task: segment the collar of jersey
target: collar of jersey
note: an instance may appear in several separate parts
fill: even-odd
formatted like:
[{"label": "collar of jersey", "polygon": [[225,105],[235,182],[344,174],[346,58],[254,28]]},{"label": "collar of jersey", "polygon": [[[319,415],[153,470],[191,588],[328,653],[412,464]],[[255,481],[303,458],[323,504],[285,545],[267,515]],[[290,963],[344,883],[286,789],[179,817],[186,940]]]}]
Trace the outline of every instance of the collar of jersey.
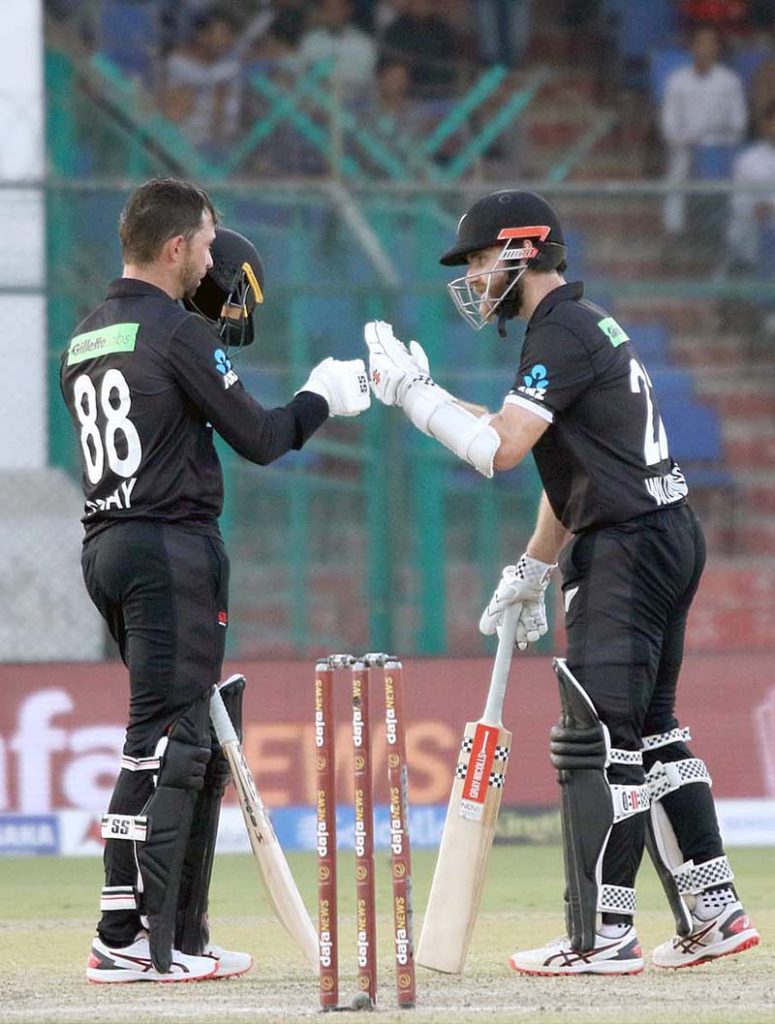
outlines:
[{"label": "collar of jersey", "polygon": [[165,291],[150,283],[142,280],[127,278],[118,278],[111,282],[108,288],[107,298],[126,297],[134,295],[160,295],[174,302]]},{"label": "collar of jersey", "polygon": [[533,326],[551,312],[558,303],[568,300],[577,301],[583,297],[584,287],[582,282],[569,282],[554,289],[543,298],[534,311],[527,326]]}]

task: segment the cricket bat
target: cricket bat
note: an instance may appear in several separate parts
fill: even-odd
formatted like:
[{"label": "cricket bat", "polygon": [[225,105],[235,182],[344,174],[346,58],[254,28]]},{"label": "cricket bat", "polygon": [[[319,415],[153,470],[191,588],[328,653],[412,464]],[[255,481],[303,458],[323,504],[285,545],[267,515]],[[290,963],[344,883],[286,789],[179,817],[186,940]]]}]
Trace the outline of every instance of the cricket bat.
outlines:
[{"label": "cricket bat", "polygon": [[217,738],[227,759],[250,841],[268,897],[278,918],[290,936],[302,951],[316,974],[319,969],[319,950],[317,933],[300,895],[264,804],[258,792],[235,730],[217,686],[214,686],[210,702],[210,715]]},{"label": "cricket bat", "polygon": [[501,719],[514,644],[517,620],[521,605],[512,605],[505,610],[485,708],[480,720],[466,724],[423,926],[416,955],[416,963],[433,970],[454,974],[462,973],[481,898],[502,795],[512,734],[504,728]]}]

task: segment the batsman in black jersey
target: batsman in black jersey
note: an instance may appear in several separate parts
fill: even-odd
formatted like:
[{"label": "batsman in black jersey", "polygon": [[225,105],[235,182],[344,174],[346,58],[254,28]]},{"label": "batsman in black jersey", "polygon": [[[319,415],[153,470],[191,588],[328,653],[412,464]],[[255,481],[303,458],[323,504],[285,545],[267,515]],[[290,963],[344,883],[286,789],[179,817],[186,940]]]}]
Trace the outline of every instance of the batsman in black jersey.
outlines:
[{"label": "batsman in black jersey", "polygon": [[739,902],[719,832],[707,767],[686,745],[691,736],[675,717],[675,700],[688,612],[704,567],[705,545],[701,527],[687,500],[687,483],[673,458],[649,375],[637,352],[637,344],[608,312],[585,299],[582,283],[565,283],[566,251],[560,223],[548,202],[531,193],[504,189],[481,198],[459,220],[456,245],[440,259],[445,266],[466,265],[466,273],[448,285],[457,309],[476,331],[495,321],[502,337],[513,316],[528,322],[515,382],[497,415],[460,401],[433,382],[424,352],[415,341],[407,349],[384,322],[365,325],[373,392],[383,403],[399,405],[417,427],[443,443],[487,477],[514,467],[532,450],[543,486],[535,531],[517,564],[507,566],[479,625],[486,635],[498,631],[507,605],[519,605],[516,645],[523,649],[547,632],[544,593],[559,562],[562,580],[568,655],[553,662],[560,688],[561,716],[550,737],[550,753],[561,787],[566,883],[566,937],[538,949],[514,952],[509,962],[516,971],[549,975],[581,973],[627,974],[642,971],[645,962],[633,925],[636,876],[646,844],[676,919],[677,936],[653,951],[652,963],[665,969],[689,966],[757,945],[759,936]]},{"label": "batsman in black jersey", "polygon": [[[123,276],[110,285],[105,301],[78,326],[61,361],[61,388],[79,439],[83,470],[85,538],[81,563],[87,588],[118,644],[130,676],[129,719],[120,773],[103,823],[105,874],[100,919],[86,973],[91,982],[170,981],[241,974],[252,966],[250,955],[221,949],[209,940],[207,902],[220,802],[229,770],[209,727],[209,696],[221,673],[228,620],[229,561],[217,525],[223,502],[222,472],[213,443],[214,430],[243,457],[263,465],[303,445],[330,415],[355,415],[370,405],[364,361],[324,360],[286,406],[267,411],[246,392],[229,358],[230,347],[253,341],[255,307],[263,301],[263,269],[256,249],[243,235],[216,226],[216,214],[206,193],[190,183],[159,178],[134,191],[122,212],[119,230],[124,263]],[[241,690],[230,690],[232,718],[239,719]]]}]

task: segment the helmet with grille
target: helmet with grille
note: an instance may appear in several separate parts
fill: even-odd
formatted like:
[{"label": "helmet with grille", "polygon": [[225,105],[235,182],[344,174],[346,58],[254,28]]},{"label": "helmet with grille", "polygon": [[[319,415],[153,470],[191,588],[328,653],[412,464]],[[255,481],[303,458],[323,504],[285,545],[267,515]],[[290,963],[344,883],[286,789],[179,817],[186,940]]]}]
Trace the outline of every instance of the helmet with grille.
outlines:
[{"label": "helmet with grille", "polygon": [[264,301],[264,273],[262,261],[254,245],[244,236],[228,228],[218,227],[211,248],[213,264],[190,299],[186,300],[187,307],[201,314],[215,325],[226,344],[230,346],[245,346],[252,343],[255,337],[253,314],[256,306]]},{"label": "helmet with grille", "polygon": [[496,264],[490,272],[490,276],[505,270],[509,276],[506,286],[497,296],[489,294],[490,282],[484,300],[481,293],[475,291],[467,277],[458,278],[448,285],[454,302],[461,315],[478,331],[496,315],[501,327],[503,321],[517,315],[519,308],[517,283],[526,270],[545,271],[565,269],[566,249],[559,219],[548,202],[535,193],[506,189],[491,193],[476,201],[458,222],[456,244],[440,258],[440,264],[447,266],[465,265],[472,253],[499,246],[501,251]]}]

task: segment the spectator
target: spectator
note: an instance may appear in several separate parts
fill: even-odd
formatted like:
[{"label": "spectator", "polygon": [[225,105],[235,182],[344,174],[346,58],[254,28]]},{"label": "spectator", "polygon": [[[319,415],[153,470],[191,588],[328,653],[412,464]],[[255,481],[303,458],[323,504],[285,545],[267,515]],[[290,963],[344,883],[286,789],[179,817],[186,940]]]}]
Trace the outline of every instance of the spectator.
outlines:
[{"label": "spectator", "polygon": [[[249,82],[254,75],[266,76],[282,88],[293,90],[299,73],[304,70],[300,47],[306,25],[307,9],[291,4],[279,5],[268,32],[253,45],[246,56],[245,71]],[[325,155],[302,134],[292,119],[284,118],[275,125],[267,144],[259,146],[250,159],[250,173],[255,176],[282,177],[290,175],[318,176],[326,173],[327,163]],[[273,104],[255,90],[249,90],[247,115],[251,122],[270,116]],[[314,117],[318,111],[314,108],[305,110],[307,114]]]},{"label": "spectator", "polygon": [[258,72],[292,78],[299,70],[301,63],[299,48],[304,30],[306,13],[301,7],[288,6],[282,8],[275,14],[268,31],[255,42],[246,56],[247,67],[250,72]]},{"label": "spectator", "polygon": [[191,35],[186,45],[171,52],[165,64],[165,77],[161,100],[161,108],[166,117],[178,124],[194,146],[213,150],[216,154],[223,145],[233,140],[239,130],[242,97],[239,62],[235,52],[237,25],[228,11],[215,9],[197,16],[192,21]]},{"label": "spectator", "polygon": [[668,149],[667,181],[677,189],[666,199],[663,215],[665,229],[672,235],[684,232],[686,219],[686,198],[679,188],[689,177],[692,170],[692,158],[700,146],[731,147],[742,141],[748,123],[745,94],[739,76],[720,63],[721,41],[718,30],[713,25],[704,25],[695,29],[690,46],[693,64],[674,70],[667,80],[660,120],[661,130]]},{"label": "spectator", "polygon": [[395,5],[399,10],[398,16],[385,28],[381,41],[382,50],[388,56],[405,60],[410,67],[413,85],[421,91],[437,93],[452,84],[456,77],[456,56],[461,53],[462,41],[444,12],[434,0],[401,0]]},{"label": "spectator", "polygon": [[532,0],[523,0],[517,4],[510,0],[475,0],[474,9],[477,32],[478,56],[482,64],[502,64],[510,68],[517,68],[522,64],[530,40],[532,13]]},{"label": "spectator", "polygon": [[300,48],[300,60],[304,67],[326,58],[334,58],[339,84],[352,95],[352,91],[364,94],[372,87],[377,55],[375,40],[353,23],[353,0],[319,0],[311,25],[302,38]]},{"label": "spectator", "polygon": [[376,125],[384,135],[412,134],[413,129],[419,132],[424,121],[422,113],[422,104],[413,99],[411,72],[410,66],[403,60],[383,55],[378,62],[375,84],[374,99],[370,116],[372,123]]},{"label": "spectator", "polygon": [[432,128],[431,120],[423,103],[416,100],[413,94],[410,68],[406,62],[389,56],[382,56],[378,62],[374,90],[370,101],[364,108],[361,114],[370,131],[388,143],[391,149],[400,153],[410,165],[416,163],[417,143],[427,135]]},{"label": "spectator", "polygon": [[[736,158],[733,169],[733,180],[736,187],[731,204],[731,212],[728,230],[728,240],[734,265],[747,269],[753,268],[760,259],[760,238],[763,228],[775,228],[775,102],[764,112],[759,128],[759,138],[743,150]],[[749,191],[749,186],[758,186],[771,185],[771,193]]]}]

